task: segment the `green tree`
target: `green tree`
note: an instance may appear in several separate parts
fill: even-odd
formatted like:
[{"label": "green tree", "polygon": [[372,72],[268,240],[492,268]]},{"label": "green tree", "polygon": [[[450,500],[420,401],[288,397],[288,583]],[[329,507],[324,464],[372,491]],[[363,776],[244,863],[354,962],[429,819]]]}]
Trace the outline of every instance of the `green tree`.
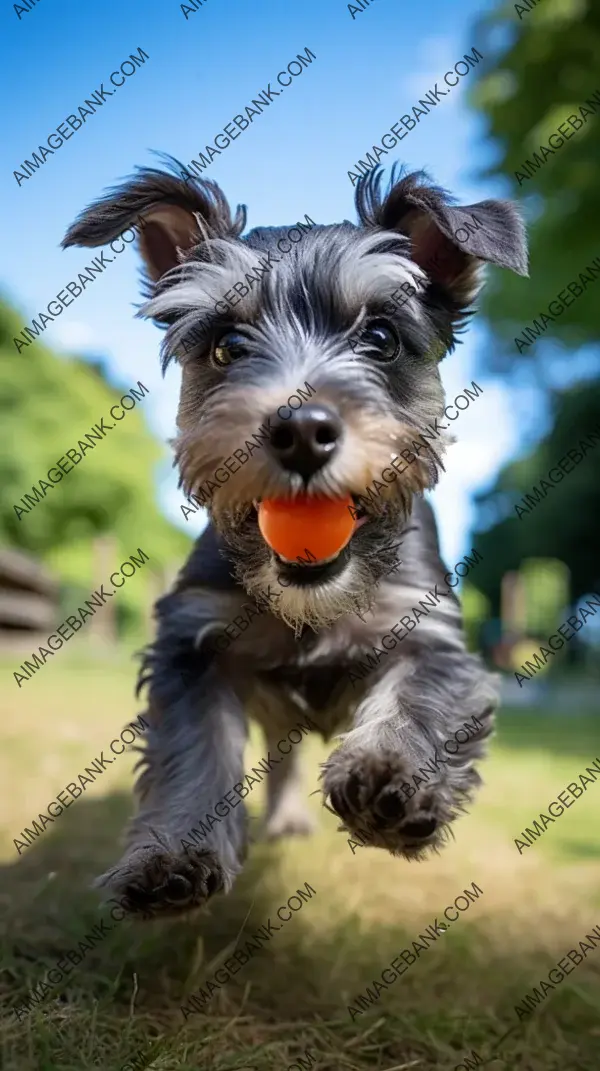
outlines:
[{"label": "green tree", "polygon": [[[599,339],[597,307],[600,296],[600,281],[593,283],[549,324],[538,341],[519,352],[514,340],[557,297],[600,253],[600,214],[597,207],[600,184],[600,5],[597,0],[540,0],[530,11],[522,4],[503,3],[478,23],[475,38],[485,60],[481,78],[469,98],[485,121],[495,149],[494,162],[483,174],[503,179],[507,196],[526,201],[530,246],[531,276],[528,282],[507,272],[495,272],[490,278],[482,307],[499,339],[505,343],[486,352],[485,359],[492,372],[529,364],[543,380],[544,370],[540,354],[545,339],[554,338],[570,348]],[[561,125],[566,138],[559,135],[544,163],[540,148]],[[531,177],[525,177],[524,162],[532,160]],[[537,151],[542,164],[538,167],[532,153]],[[565,123],[569,116],[575,116],[574,124]],[[590,113],[583,117],[582,106]]]},{"label": "green tree", "polygon": [[[17,355],[12,339],[20,329],[19,317],[6,305],[0,303],[0,542],[38,555],[67,585],[89,590],[92,567],[92,540],[103,533],[113,535],[121,562],[141,546],[151,559],[145,568],[156,572],[184,559],[190,548],[190,540],[164,518],[156,506],[153,473],[156,465],[167,457],[167,450],[152,437],[145,424],[143,400],[90,451],[83,460],[47,491],[45,497],[19,517],[14,507],[47,475],[49,469],[104,417],[110,424],[109,410],[124,393],[108,385],[101,364],[91,364],[75,358],[60,358],[39,342]],[[143,583],[125,585],[122,604],[138,600]]]},{"label": "green tree", "polygon": [[511,463],[501,470],[490,490],[475,497],[479,513],[479,529],[473,543],[483,556],[483,561],[478,565],[477,586],[490,599],[495,615],[499,612],[501,578],[506,571],[519,569],[524,558],[555,558],[565,563],[571,575],[571,593],[573,602],[590,591],[600,591],[600,567],[598,553],[597,519],[600,514],[600,483],[597,476],[600,459],[600,444],[597,440],[592,450],[528,512],[517,515],[516,508],[525,494],[530,493],[567,452],[576,448],[580,439],[593,430],[600,436],[600,383],[577,386],[551,396],[553,426],[549,433],[528,456]]}]

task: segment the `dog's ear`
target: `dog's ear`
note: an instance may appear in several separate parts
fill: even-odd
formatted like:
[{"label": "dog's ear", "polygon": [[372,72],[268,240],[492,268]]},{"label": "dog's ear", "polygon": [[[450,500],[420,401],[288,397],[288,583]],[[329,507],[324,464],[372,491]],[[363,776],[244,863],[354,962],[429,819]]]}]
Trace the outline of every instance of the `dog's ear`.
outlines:
[{"label": "dog's ear", "polygon": [[517,207],[511,201],[489,200],[466,206],[451,205],[449,196],[441,188],[426,184],[428,180],[424,173],[410,174],[396,181],[394,170],[388,191],[382,196],[380,191],[382,172],[376,168],[358,182],[356,197],[357,210],[362,223],[367,226],[376,226],[402,233],[410,239],[412,249],[411,257],[426,273],[434,283],[438,283],[450,293],[457,306],[462,307],[468,304],[478,289],[478,266],[484,261],[507,268],[521,275],[528,275],[527,245],[525,228]]},{"label": "dog's ear", "polygon": [[182,165],[169,157],[170,171],[151,168],[138,168],[136,174],[120,186],[111,188],[107,194],[84,210],[68,230],[62,243],[63,248],[75,245],[90,247],[103,245],[115,238],[137,221],[139,225],[138,244],[149,279],[155,282],[167,271],[181,262],[180,249],[183,254],[209,237],[229,238],[236,237],[243,231],[246,221],[246,206],[239,206],[233,218],[226,198],[216,183],[187,176]]}]

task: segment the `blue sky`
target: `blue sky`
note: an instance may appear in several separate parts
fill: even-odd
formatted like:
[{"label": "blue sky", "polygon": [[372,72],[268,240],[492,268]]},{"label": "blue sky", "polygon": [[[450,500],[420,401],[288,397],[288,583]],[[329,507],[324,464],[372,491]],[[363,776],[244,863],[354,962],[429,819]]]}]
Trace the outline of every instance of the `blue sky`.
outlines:
[{"label": "blue sky", "polygon": [[[395,0],[375,0],[353,19],[342,0],[306,0],[298,5],[281,0],[208,0],[186,20],[177,2],[131,0],[111,10],[110,5],[68,4],[66,0],[42,0],[20,19],[7,3],[0,18],[7,55],[1,72],[3,100],[10,102],[4,125],[2,191],[5,221],[0,258],[0,286],[23,313],[23,327],[94,257],[88,249],[59,250],[60,239],[77,213],[106,188],[128,175],[136,164],[154,163],[151,150],[167,151],[187,163],[203,147],[307,46],[317,58],[212,165],[209,175],[220,184],[231,203],[249,205],[249,226],[293,223],[307,214],[320,224],[355,217],[348,169],[473,46],[473,23],[487,8],[478,0],[429,0],[428,4],[401,5]],[[474,323],[463,345],[441,367],[448,401],[475,377],[485,392],[456,422],[457,444],[449,450],[446,473],[432,499],[440,523],[443,552],[453,565],[466,548],[473,513],[470,499],[519,448],[524,418],[529,426],[535,398],[527,384],[516,388],[478,374],[482,349],[492,343],[484,328]],[[158,361],[159,331],[133,317],[139,299],[137,258],[132,245],[44,332],[46,342],[65,354],[65,376],[69,352],[104,359],[111,381],[126,388],[141,379],[151,390],[143,409],[153,432],[165,442],[174,432],[179,380],[174,366],[163,380]],[[464,204],[506,192],[476,178],[494,148],[483,140],[480,120],[466,108],[466,95],[476,76],[471,73],[388,155],[413,169],[424,168]],[[21,187],[11,174],[101,84],[140,46],[150,59]],[[164,465],[156,472],[157,494],[164,512],[193,535],[204,526],[201,513],[185,523],[179,509],[181,500],[167,450]]]}]

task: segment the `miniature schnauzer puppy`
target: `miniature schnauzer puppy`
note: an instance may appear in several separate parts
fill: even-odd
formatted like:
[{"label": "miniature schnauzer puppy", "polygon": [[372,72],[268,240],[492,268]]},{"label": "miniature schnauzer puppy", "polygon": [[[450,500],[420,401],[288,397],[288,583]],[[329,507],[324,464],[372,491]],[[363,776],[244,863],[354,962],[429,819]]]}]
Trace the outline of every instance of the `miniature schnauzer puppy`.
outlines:
[{"label": "miniature schnauzer puppy", "polygon": [[[262,724],[268,750],[307,714],[326,740],[335,735],[337,745],[321,769],[323,800],[352,835],[369,828],[372,844],[410,859],[444,843],[443,833],[482,782],[474,764],[483,754],[497,700],[495,680],[466,648],[458,599],[451,593],[366,676],[352,672],[374,645],[444,577],[434,516],[423,496],[438,480],[444,443],[439,437],[377,495],[368,494],[371,484],[444,413],[444,396],[438,365],[469,317],[486,261],[527,276],[526,238],[517,208],[510,202],[491,200],[461,207],[424,175],[393,172],[386,190],[378,167],[362,178],[355,189],[358,222],[307,227],[300,242],[280,244],[288,229],[262,226],[244,235],[246,208],[232,212],[220,188],[212,181],[183,177],[181,165],[168,158],[160,169],[146,168],[85,210],[67,232],[63,246],[100,246],[114,239],[138,217],[144,222],[137,241],[145,269],[144,314],[164,327],[163,364],[178,360],[183,378],[174,445],[183,488],[189,497],[211,479],[210,521],[169,593],[156,603],[157,637],[145,654],[137,691],[147,685],[150,728],[137,785],[139,804],[121,860],[97,881],[147,915],[170,915],[199,906],[218,890],[228,891],[242,866],[248,839],[245,805],[231,790],[241,784],[249,717]],[[295,564],[274,554],[259,532],[256,506],[263,499],[302,495],[353,497],[358,506],[352,538],[336,557],[311,564]],[[302,797],[297,745],[267,776],[267,834],[306,833],[311,826]],[[262,446],[224,480],[214,481],[215,470],[246,446],[260,427],[269,429]],[[453,757],[436,758],[442,745],[471,716],[483,726]],[[251,601],[256,612],[227,648],[214,641],[228,623],[244,615]],[[229,795],[229,808],[209,824],[201,844],[190,843],[190,831]],[[306,383],[308,398],[284,422],[277,411]],[[403,789],[425,764],[432,775],[409,796]]]}]

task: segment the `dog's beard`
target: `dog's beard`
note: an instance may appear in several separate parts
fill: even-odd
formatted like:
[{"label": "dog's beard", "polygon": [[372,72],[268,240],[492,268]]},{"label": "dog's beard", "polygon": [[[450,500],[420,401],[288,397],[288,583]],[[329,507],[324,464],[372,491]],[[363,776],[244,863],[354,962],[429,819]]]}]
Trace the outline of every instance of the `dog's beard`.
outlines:
[{"label": "dog's beard", "polygon": [[[233,514],[219,513],[218,528],[228,548],[227,556],[238,580],[259,605],[266,606],[298,634],[307,626],[316,631],[329,626],[342,616],[353,613],[364,615],[372,608],[376,599],[378,583],[398,567],[402,552],[402,533],[410,518],[412,496],[403,494],[387,500],[378,513],[367,513],[365,523],[354,532],[347,549],[348,560],[339,573],[321,582],[296,584],[287,577],[287,584],[281,583],[282,567],[259,533],[255,509]],[[310,582],[310,570],[320,566],[302,565]]]},{"label": "dog's beard", "polygon": [[367,593],[372,582],[371,572],[366,562],[353,555],[341,574],[323,583],[307,586],[283,586],[277,581],[278,571],[276,563],[270,561],[263,565],[246,585],[248,591],[256,597],[270,583],[271,589],[281,593],[271,604],[274,612],[299,635],[305,624],[316,632],[330,625],[340,617],[353,612],[363,614],[369,609],[370,602]]}]

